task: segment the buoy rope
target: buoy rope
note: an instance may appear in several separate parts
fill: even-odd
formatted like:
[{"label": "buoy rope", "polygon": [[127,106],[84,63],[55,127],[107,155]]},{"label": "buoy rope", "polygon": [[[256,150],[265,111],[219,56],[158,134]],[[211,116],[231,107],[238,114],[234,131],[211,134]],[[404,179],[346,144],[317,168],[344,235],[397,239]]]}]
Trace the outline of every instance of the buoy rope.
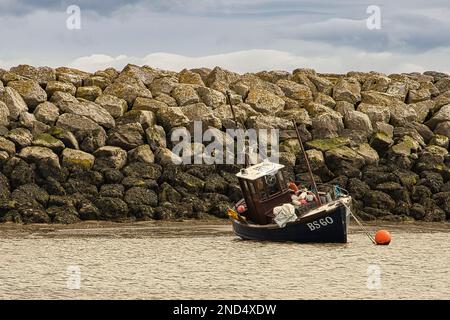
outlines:
[{"label": "buoy rope", "polygon": [[343,202],[341,202],[349,211],[351,215],[357,223],[361,228],[363,231],[372,242],[374,244],[376,244],[376,242],[375,240],[370,234],[364,226],[359,220],[356,216],[352,211],[348,205]]}]

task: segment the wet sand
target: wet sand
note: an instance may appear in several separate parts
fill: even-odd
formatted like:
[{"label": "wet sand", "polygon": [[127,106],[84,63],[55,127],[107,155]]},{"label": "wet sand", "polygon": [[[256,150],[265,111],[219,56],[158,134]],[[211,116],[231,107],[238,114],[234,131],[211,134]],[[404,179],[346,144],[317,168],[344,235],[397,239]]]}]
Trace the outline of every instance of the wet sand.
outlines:
[{"label": "wet sand", "polygon": [[[172,237],[231,236],[233,233],[230,221],[221,219],[211,219],[209,220],[158,221],[128,222],[94,221],[86,221],[79,223],[66,225],[58,224],[18,224],[10,223],[0,224],[0,238],[23,237],[45,237],[50,238],[79,237],[147,237],[151,238]],[[444,222],[437,223],[429,222],[420,222],[396,223],[380,221],[363,222],[368,231],[375,232],[379,229],[386,229],[389,231],[399,231],[415,233],[422,232],[450,232],[450,222]],[[360,227],[352,221],[349,227],[349,233],[363,233]]]}]

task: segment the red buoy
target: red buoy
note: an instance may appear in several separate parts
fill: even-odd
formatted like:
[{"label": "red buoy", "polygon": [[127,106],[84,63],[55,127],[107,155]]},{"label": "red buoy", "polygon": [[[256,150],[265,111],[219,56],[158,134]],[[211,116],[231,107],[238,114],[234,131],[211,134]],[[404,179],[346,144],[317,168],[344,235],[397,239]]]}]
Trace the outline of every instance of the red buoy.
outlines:
[{"label": "red buoy", "polygon": [[391,241],[391,236],[389,232],[385,230],[381,230],[377,231],[375,236],[375,240],[378,245],[388,245]]}]

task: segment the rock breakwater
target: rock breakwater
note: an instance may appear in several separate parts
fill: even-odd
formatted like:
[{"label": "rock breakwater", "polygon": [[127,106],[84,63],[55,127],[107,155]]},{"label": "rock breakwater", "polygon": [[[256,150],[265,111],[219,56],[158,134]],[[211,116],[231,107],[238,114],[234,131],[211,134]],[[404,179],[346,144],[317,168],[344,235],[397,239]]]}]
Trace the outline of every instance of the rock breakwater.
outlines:
[{"label": "rock breakwater", "polygon": [[174,72],[129,65],[120,72],[112,68],[90,73],[64,67],[56,69],[22,65],[0,72],[0,220],[28,223],[71,223],[83,220],[127,220],[205,218],[210,215],[225,217],[226,208],[241,197],[235,173],[240,167],[236,165],[173,165],[170,136],[175,129],[184,127],[191,131],[193,121],[200,120],[207,127],[222,131],[234,127],[231,111],[226,104],[226,90],[230,91],[237,118],[250,129],[280,129],[280,161],[286,166],[284,172],[288,179],[306,180],[305,169],[291,121],[298,124],[317,178],[320,182],[338,184],[349,191],[354,199],[354,207],[364,219],[443,221],[450,218],[450,156],[448,152],[450,133],[450,75],[437,72],[393,74],[350,72],[344,75],[320,74],[310,69],[297,69],[292,72],[270,71],[241,75],[217,67],[213,69],[203,68]]}]

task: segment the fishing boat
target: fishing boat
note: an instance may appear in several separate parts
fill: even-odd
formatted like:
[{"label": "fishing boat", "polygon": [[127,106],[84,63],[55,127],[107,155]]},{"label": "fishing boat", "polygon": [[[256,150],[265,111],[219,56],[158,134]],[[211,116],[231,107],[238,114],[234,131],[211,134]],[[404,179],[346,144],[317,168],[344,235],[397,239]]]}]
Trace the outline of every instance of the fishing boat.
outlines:
[{"label": "fishing boat", "polygon": [[295,207],[296,218],[281,226],[273,221],[277,219],[274,212],[277,207],[292,203],[292,196],[296,194],[285,182],[281,171],[283,165],[266,161],[241,170],[237,175],[244,198],[236,204],[233,211],[236,215],[231,218],[234,232],[237,236],[247,240],[274,241],[346,243],[350,212],[349,206],[352,198],[337,186],[330,192],[319,192],[312,202]]},{"label": "fishing boat", "polygon": [[[317,188],[307,154],[304,148],[296,122],[292,121],[307,168],[310,179],[310,190],[298,190],[298,186],[293,182],[286,184],[282,172],[283,164],[266,161],[248,167],[247,155],[245,151],[246,167],[236,174],[243,197],[233,208],[228,210],[228,214],[231,219],[234,233],[243,239],[267,241],[320,242],[331,242],[346,243],[350,215],[354,216],[350,210],[351,198],[344,190],[336,186],[330,190],[321,191]],[[240,127],[235,115],[230,93],[226,93],[236,127]],[[245,129],[245,124],[240,125]]]}]

